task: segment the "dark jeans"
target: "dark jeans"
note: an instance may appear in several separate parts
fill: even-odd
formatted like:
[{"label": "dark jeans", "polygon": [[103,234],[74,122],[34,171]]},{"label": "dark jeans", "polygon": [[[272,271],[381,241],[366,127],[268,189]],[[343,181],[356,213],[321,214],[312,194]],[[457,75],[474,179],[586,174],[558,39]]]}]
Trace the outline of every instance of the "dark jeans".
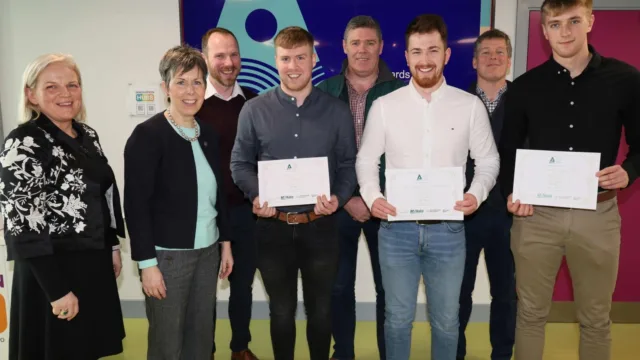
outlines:
[{"label": "dark jeans", "polygon": [[[247,203],[230,209],[230,220],[232,241],[232,252],[234,259],[234,265],[233,270],[229,277],[230,287],[230,293],[228,311],[232,332],[230,347],[233,353],[246,350],[251,340],[250,325],[252,310],[252,287],[257,266],[255,236],[254,237],[256,218],[252,211],[251,204]],[[214,329],[215,327],[216,314],[214,310]],[[215,341],[212,353],[216,351]]]},{"label": "dark jeans", "polygon": [[506,360],[511,359],[515,338],[516,304],[515,279],[515,270],[513,257],[510,248],[510,232],[512,220],[505,209],[500,210],[484,205],[477,212],[465,220],[467,252],[464,277],[461,289],[460,302],[460,330],[457,355],[458,359],[464,359],[466,352],[466,340],[464,332],[469,321],[472,310],[472,293],[474,288],[480,252],[483,248],[490,285],[491,302],[490,311],[490,340],[492,347],[491,360]]},{"label": "dark jeans", "polygon": [[271,339],[275,360],[293,360],[296,334],[295,320],[297,303],[298,270],[301,271],[304,303],[307,319],[306,334],[311,360],[327,360],[329,356],[331,337],[331,293],[338,265],[339,249],[335,215],[321,218],[306,224],[291,225],[276,219],[259,218],[256,225],[256,232],[258,256],[258,266],[269,298]]},{"label": "dark jeans", "polygon": [[332,303],[332,329],[335,344],[333,358],[340,359],[355,359],[354,342],[356,323],[356,310],[355,285],[358,247],[361,231],[364,232],[369,251],[376,294],[377,345],[381,359],[385,359],[384,323],[385,317],[385,295],[382,284],[378,251],[378,233],[380,222],[376,219],[371,219],[365,223],[361,223],[353,219],[346,210],[342,209],[336,214],[339,233],[340,257],[337,277],[333,288]]}]

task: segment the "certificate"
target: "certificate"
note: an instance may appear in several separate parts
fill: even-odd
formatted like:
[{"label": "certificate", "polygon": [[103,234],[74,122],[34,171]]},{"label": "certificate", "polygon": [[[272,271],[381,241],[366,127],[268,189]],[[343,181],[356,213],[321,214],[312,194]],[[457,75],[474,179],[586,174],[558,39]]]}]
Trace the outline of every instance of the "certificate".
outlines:
[{"label": "certificate", "polygon": [[324,195],[328,198],[330,197],[330,187],[328,161],[327,157],[262,161],[258,161],[259,198],[261,203],[268,202],[269,207],[317,204],[317,197]]},{"label": "certificate", "polygon": [[599,179],[595,174],[599,171],[600,161],[600,153],[569,152],[557,151],[529,150],[517,149],[513,193],[512,197],[513,201],[520,199],[520,203],[527,204],[567,208],[596,209]]},{"label": "certificate", "polygon": [[442,168],[416,169],[390,169],[385,171],[387,201],[396,208],[396,216],[388,216],[388,221],[423,220],[463,220],[464,216],[463,212],[454,209],[456,201],[463,200],[463,179],[464,175],[461,167],[444,167]]}]

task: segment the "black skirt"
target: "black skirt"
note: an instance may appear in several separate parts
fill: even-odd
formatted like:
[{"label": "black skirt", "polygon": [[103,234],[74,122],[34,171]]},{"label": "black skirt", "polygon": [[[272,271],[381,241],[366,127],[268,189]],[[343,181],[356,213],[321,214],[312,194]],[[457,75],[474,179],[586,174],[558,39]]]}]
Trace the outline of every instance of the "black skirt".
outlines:
[{"label": "black skirt", "polygon": [[62,268],[61,271],[78,300],[79,314],[71,321],[58,319],[52,312],[52,307],[27,262],[22,260],[16,260],[15,265],[11,299],[9,350],[9,360],[95,360],[102,357],[118,354],[123,351],[122,341],[125,336],[124,326],[117,285],[112,263],[112,251],[108,248],[104,250],[91,250],[61,253],[54,256]]}]

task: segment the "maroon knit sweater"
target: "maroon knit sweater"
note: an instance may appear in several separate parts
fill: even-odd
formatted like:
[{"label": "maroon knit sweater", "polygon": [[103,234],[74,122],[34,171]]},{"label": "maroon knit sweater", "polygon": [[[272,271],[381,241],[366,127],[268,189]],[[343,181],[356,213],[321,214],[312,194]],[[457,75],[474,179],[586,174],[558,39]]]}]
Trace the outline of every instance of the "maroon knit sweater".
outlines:
[{"label": "maroon knit sweater", "polygon": [[245,87],[241,87],[246,98],[239,95],[228,101],[222,100],[216,96],[212,96],[205,100],[201,109],[196,116],[203,123],[212,126],[220,138],[220,152],[222,168],[222,172],[224,180],[224,192],[226,195],[228,206],[236,206],[241,204],[246,200],[241,190],[234,184],[231,176],[230,163],[231,154],[237,132],[238,118],[240,112],[246,101],[258,96],[255,92]]}]

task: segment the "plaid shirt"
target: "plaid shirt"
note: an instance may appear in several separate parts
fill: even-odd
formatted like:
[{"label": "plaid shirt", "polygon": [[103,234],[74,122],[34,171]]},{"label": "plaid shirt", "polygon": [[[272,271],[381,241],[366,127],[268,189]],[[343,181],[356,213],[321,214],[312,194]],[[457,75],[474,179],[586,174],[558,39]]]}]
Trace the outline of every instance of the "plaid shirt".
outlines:
[{"label": "plaid shirt", "polygon": [[490,116],[492,114],[496,108],[500,100],[502,95],[506,92],[507,88],[507,87],[506,83],[498,92],[496,97],[494,101],[492,101],[488,98],[483,90],[478,86],[476,88],[476,92],[479,96],[487,108]]},{"label": "plaid shirt", "polygon": [[358,93],[353,87],[347,79],[346,81],[348,92],[350,107],[353,117],[354,122],[356,139],[357,149],[359,149],[361,144],[361,138],[364,132],[365,110],[366,100],[369,89],[362,93]]}]

